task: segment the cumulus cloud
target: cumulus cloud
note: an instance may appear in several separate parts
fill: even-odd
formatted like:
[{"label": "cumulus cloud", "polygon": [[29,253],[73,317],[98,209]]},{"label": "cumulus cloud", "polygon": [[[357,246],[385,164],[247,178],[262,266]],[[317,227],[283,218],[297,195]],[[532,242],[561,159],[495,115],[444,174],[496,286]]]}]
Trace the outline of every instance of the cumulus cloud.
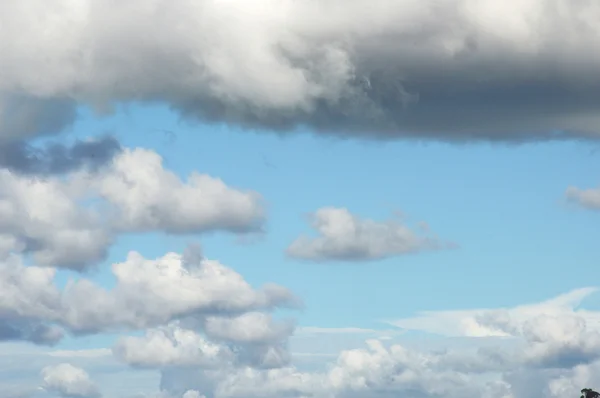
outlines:
[{"label": "cumulus cloud", "polygon": [[[24,175],[8,169],[0,169],[0,256],[5,258],[10,253],[31,254],[37,265],[58,267],[82,270],[91,267],[104,259],[116,236],[121,233],[155,231],[177,234],[186,234],[219,231],[239,233],[261,230],[265,217],[261,196],[255,192],[239,190],[228,186],[222,181],[204,174],[192,173],[187,181],[183,181],[163,166],[161,157],[153,151],[142,149],[120,149],[112,138],[102,141],[77,143],[68,150],[47,150],[47,154],[33,160],[29,158],[22,160],[37,168],[36,175]],[[40,177],[38,172],[56,167],[70,168],[92,157],[96,150],[100,164],[109,162],[102,167],[92,167],[74,170],[64,177],[51,175]],[[43,206],[38,198],[44,198]]]},{"label": "cumulus cloud", "polygon": [[233,359],[233,352],[224,346],[209,342],[196,332],[173,325],[149,330],[141,337],[130,336],[121,338],[113,349],[113,353],[121,360],[133,366],[140,367],[160,368],[182,366],[196,366],[204,368],[212,368],[223,366]]},{"label": "cumulus cloud", "polygon": [[[72,122],[74,101],[105,111],[114,103],[128,101],[164,102],[188,117],[282,131],[305,125],[325,133],[383,138],[406,137],[429,138],[451,141],[476,140],[521,141],[558,138],[564,130],[564,137],[597,137],[600,58],[591,50],[600,46],[600,36],[596,22],[600,8],[595,2],[564,0],[521,0],[500,4],[495,0],[363,0],[350,3],[340,0],[309,1],[273,0],[259,2],[238,0],[181,2],[136,0],[125,3],[96,0],[28,0],[3,3],[0,11],[3,34],[0,39],[2,103],[15,103],[23,117],[0,122],[2,136],[20,136],[54,131]],[[24,32],[23,26],[37,26]]]},{"label": "cumulus cloud", "polygon": [[161,386],[166,390],[178,394],[190,387],[207,396],[218,397],[278,397],[282,396],[295,397],[391,397],[395,396],[418,397],[439,397],[485,396],[487,391],[495,389],[483,380],[474,378],[467,374],[439,365],[444,354],[434,354],[412,351],[400,345],[396,344],[387,347],[377,340],[368,340],[366,348],[342,351],[329,370],[322,372],[310,372],[302,371],[292,366],[266,370],[247,368],[229,369],[225,372],[191,369],[181,372],[170,370],[163,371]]},{"label": "cumulus cloud", "polygon": [[51,392],[56,393],[65,398],[96,398],[101,396],[98,388],[95,383],[91,380],[89,374],[84,370],[67,363],[63,363],[58,365],[46,367],[42,370],[41,375],[43,379],[43,388]]},{"label": "cumulus cloud", "polygon": [[361,261],[372,260],[429,250],[433,250],[451,247],[452,245],[442,242],[434,237],[420,236],[406,226],[394,220],[380,222],[368,219],[364,219],[352,214],[346,208],[338,208],[326,207],[318,210],[311,215],[311,226],[318,232],[319,236],[315,238],[303,236],[296,239],[287,249],[287,254],[292,257],[302,259],[316,261]]},{"label": "cumulus cloud", "polygon": [[[470,332],[459,327],[452,328],[452,323],[460,325],[468,317],[494,331],[502,331],[511,338],[501,340],[510,344],[478,344],[483,340],[470,333],[466,346],[442,349],[427,346],[420,349],[398,341],[367,340],[365,347],[343,350],[329,366],[304,369],[288,362],[269,367],[257,362],[248,361],[243,351],[265,340],[274,341],[282,337],[269,331],[275,323],[270,316],[260,316],[252,309],[238,316],[222,315],[217,324],[233,328],[232,333],[217,328],[221,341],[205,332],[203,320],[217,315],[213,314],[196,317],[197,323],[175,322],[148,330],[145,335],[123,337],[112,350],[119,359],[136,367],[158,368],[161,373],[161,393],[143,395],[148,398],[180,398],[188,394],[217,398],[311,397],[316,398],[391,398],[397,396],[420,398],[477,396],[487,398],[516,398],[577,396],[581,387],[597,385],[600,363],[594,341],[598,330],[597,313],[577,308],[580,302],[592,293],[594,289],[580,289],[540,303],[505,309],[467,310],[444,317],[431,315],[431,322],[437,321],[452,334]],[[247,337],[235,331],[251,319],[263,325],[252,325]],[[421,330],[432,328],[426,324],[421,324]],[[493,332],[490,339],[498,339],[498,333]],[[200,326],[198,330],[189,329],[190,325]]]},{"label": "cumulus cloud", "polygon": [[229,187],[221,180],[204,174],[192,173],[185,182],[172,172],[164,169],[161,156],[150,150],[137,149],[133,150],[126,149],[121,156],[116,157],[107,171],[90,176],[90,184],[101,196],[116,208],[115,221],[117,228],[126,231],[139,231],[160,230],[176,234],[204,232],[210,230],[225,230],[233,232],[246,232],[258,230],[265,219],[260,195],[254,192],[245,192]]},{"label": "cumulus cloud", "polygon": [[[511,337],[509,346],[492,345],[476,348],[478,339],[469,340],[469,349],[419,350],[397,343],[386,344],[375,339],[366,341],[366,347],[342,351],[335,362],[321,371],[306,371],[290,365],[274,369],[241,366],[218,369],[189,368],[184,371],[172,369],[163,369],[161,387],[176,396],[191,388],[209,397],[222,398],[245,397],[279,397],[352,398],[361,397],[374,398],[401,396],[410,398],[479,396],[489,398],[516,398],[576,396],[584,386],[593,386],[600,381],[597,376],[600,363],[597,343],[599,330],[598,313],[577,309],[583,299],[593,293],[595,289],[580,289],[540,303],[502,310],[467,310],[460,312],[428,313],[412,320],[403,320],[396,322],[404,327],[444,334],[467,336],[471,339],[481,336],[494,338]],[[485,325],[474,329],[473,323]]]},{"label": "cumulus cloud", "polygon": [[[111,233],[102,225],[99,213],[78,204],[78,197],[70,193],[67,183],[57,178],[42,179],[34,177],[19,176],[3,168],[0,172],[0,245],[2,253],[18,252],[32,254],[37,264],[77,269],[82,269],[103,259],[112,240]],[[42,206],[40,198],[44,198]]]},{"label": "cumulus cloud", "polygon": [[169,368],[197,368],[222,371],[226,369],[234,369],[240,366],[249,366],[255,368],[278,368],[289,364],[290,356],[287,345],[289,334],[276,340],[256,342],[252,341],[231,339],[227,341],[211,338],[205,330],[199,331],[180,326],[177,322],[163,327],[147,330],[144,336],[138,337],[131,336],[120,338],[113,348],[113,352],[118,359],[135,367],[164,369]]},{"label": "cumulus cloud", "polygon": [[74,333],[85,334],[119,330],[140,329],[162,325],[183,317],[195,316],[199,317],[223,314],[232,316],[260,309],[270,309],[280,306],[295,305],[296,300],[287,289],[274,285],[267,285],[262,289],[254,289],[239,274],[216,261],[204,259],[196,265],[185,264],[182,255],[171,252],[154,260],[145,259],[139,253],[131,252],[125,261],[111,266],[117,284],[111,289],[105,289],[86,279],[71,280],[62,291],[54,283],[55,269],[24,265],[19,257],[13,256],[5,263],[0,264],[0,321],[15,324],[33,321],[49,327],[63,327]]}]

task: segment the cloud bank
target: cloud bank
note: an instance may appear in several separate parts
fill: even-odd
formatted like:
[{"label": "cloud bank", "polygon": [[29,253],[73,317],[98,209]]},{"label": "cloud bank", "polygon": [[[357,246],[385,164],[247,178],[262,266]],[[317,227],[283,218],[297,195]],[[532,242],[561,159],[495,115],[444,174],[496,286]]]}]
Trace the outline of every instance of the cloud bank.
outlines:
[{"label": "cloud bank", "polygon": [[87,104],[104,113],[121,102],[163,102],[187,118],[283,132],[304,126],[326,134],[387,139],[403,137],[449,141],[484,140],[517,142],[564,137],[599,137],[598,110],[600,103],[600,57],[595,50],[600,46],[600,5],[591,1],[555,0],[517,0],[501,4],[494,0],[330,0],[197,1],[137,0],[123,2],[96,0],[24,0],[0,5],[0,23],[4,28],[0,42],[0,140],[20,139],[59,131],[74,122],[78,105]]}]

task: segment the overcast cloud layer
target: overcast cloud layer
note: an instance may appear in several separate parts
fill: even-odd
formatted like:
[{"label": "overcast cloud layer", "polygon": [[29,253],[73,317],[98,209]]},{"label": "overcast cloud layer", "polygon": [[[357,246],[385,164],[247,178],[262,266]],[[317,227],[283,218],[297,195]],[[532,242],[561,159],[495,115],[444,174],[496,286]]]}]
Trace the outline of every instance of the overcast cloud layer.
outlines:
[{"label": "overcast cloud layer", "polygon": [[598,112],[600,105],[600,27],[600,3],[581,0],[515,0],[507,3],[490,0],[339,0],[186,1],[22,0],[1,2],[0,13],[0,139],[6,141],[55,132],[71,124],[76,117],[76,104],[88,104],[103,112],[122,101],[161,101],[192,118],[282,131],[299,126],[309,126],[321,132],[366,137],[418,137],[451,141],[476,140],[518,141],[556,138],[562,130],[567,137],[597,137],[600,133]]}]

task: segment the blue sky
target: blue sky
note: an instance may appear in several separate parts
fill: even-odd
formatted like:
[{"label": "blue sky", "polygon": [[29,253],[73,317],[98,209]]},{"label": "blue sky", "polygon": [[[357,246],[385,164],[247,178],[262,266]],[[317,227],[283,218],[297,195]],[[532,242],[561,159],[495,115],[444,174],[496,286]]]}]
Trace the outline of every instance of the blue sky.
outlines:
[{"label": "blue sky", "polygon": [[600,387],[600,298],[599,289],[600,160],[600,51],[600,3],[565,0],[354,0],[127,0],[8,0],[0,3],[0,370],[0,398],[464,398],[555,398],[578,395],[582,387]]},{"label": "blue sky", "polygon": [[[408,316],[422,309],[457,309],[470,307],[475,296],[482,307],[501,307],[536,301],[587,285],[598,276],[594,264],[600,251],[595,234],[597,217],[570,204],[564,199],[564,190],[570,185],[593,187],[597,183],[595,143],[559,142],[514,145],[371,142],[340,139],[323,139],[307,133],[284,137],[242,131],[225,127],[182,123],[177,115],[161,107],[133,107],[129,110],[100,120],[85,110],[69,136],[86,138],[91,132],[115,134],[125,146],[150,148],[163,155],[166,165],[183,179],[194,170],[222,178],[229,185],[259,191],[266,200],[269,213],[266,234],[252,243],[239,243],[236,238],[223,234],[183,237],[129,235],[123,238],[111,249],[110,261],[119,261],[132,246],[150,258],[170,250],[181,251],[189,242],[200,241],[206,253],[232,266],[255,285],[273,281],[288,286],[305,300],[306,310],[296,315],[306,326],[379,328],[381,319]],[[457,249],[391,258],[367,264],[314,264],[286,258],[284,250],[298,234],[310,232],[305,215],[323,206],[345,207],[363,217],[383,221],[399,210],[411,225],[424,220],[441,239],[457,243]]]},{"label": "blue sky", "polygon": [[[308,369],[326,369],[338,350],[362,347],[366,338],[380,335],[413,347],[460,347],[460,342],[448,339],[443,343],[432,334],[424,340],[413,332],[405,333],[385,321],[413,317],[424,311],[508,308],[542,301],[576,289],[591,286],[599,276],[594,263],[600,253],[596,235],[598,216],[567,201],[564,195],[567,186],[593,187],[596,183],[597,144],[586,142],[548,142],[518,145],[387,141],[383,142],[319,137],[309,131],[290,136],[182,121],[176,112],[160,106],[133,106],[108,116],[99,116],[82,107],[79,119],[62,137],[66,142],[113,134],[125,148],[147,147],[164,157],[164,165],[184,180],[193,170],[219,177],[230,186],[258,191],[265,199],[269,215],[263,233],[245,237],[223,233],[177,236],[161,233],[131,233],[119,236],[105,260],[85,276],[110,289],[115,283],[109,264],[123,261],[130,250],[138,251],[149,260],[170,252],[181,252],[191,243],[201,243],[204,254],[230,266],[256,287],[272,281],[287,287],[303,300],[303,309],[282,311],[280,316],[295,318],[299,330],[290,342],[298,355],[295,366]],[[307,214],[325,206],[344,207],[360,217],[381,221],[395,217],[417,230],[422,221],[441,239],[457,246],[446,250],[394,256],[374,261],[316,263],[288,257],[284,250],[299,234],[311,234]],[[123,379],[142,392],[157,389],[158,373],[130,370],[117,362],[81,362],[76,355],[70,362],[83,365],[102,384]],[[109,349],[123,334],[106,333],[66,338],[49,351]],[[82,277],[71,271],[58,271],[57,283],[64,286],[70,278]],[[592,294],[585,302],[584,308],[598,310],[598,297]],[[110,387],[107,393],[125,394],[129,389]],[[36,376],[36,369],[23,373],[24,381]],[[302,328],[317,328],[317,332],[301,332]]]}]

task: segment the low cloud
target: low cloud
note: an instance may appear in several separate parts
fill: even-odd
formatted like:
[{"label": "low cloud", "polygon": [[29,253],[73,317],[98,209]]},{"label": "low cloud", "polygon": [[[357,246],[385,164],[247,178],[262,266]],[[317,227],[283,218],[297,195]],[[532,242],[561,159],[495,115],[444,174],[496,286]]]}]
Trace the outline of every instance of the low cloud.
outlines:
[{"label": "low cloud", "polygon": [[350,213],[347,209],[326,207],[318,210],[310,216],[311,227],[318,232],[319,236],[315,238],[301,236],[291,243],[286,252],[290,257],[313,261],[365,261],[382,259],[389,257],[452,247],[452,245],[441,241],[435,237],[421,236],[396,220],[383,221],[381,222],[368,219],[364,219]]},{"label": "low cloud", "polygon": [[[153,151],[142,149],[119,149],[118,153],[103,167],[73,171],[65,176],[23,175],[7,169],[0,169],[0,258],[12,253],[31,254],[37,265],[83,270],[93,266],[106,258],[107,252],[118,234],[134,232],[162,232],[181,235],[217,231],[243,233],[261,230],[266,217],[261,195],[227,186],[222,180],[194,172],[185,182],[171,171],[164,169],[161,157]],[[85,159],[97,144],[79,143],[70,148],[70,153],[85,153]],[[111,139],[100,145],[115,149],[116,145]],[[44,197],[44,206],[39,206],[39,197]]]},{"label": "low cloud", "polygon": [[[518,142],[566,138],[599,137],[600,59],[593,50],[600,44],[596,20],[600,5],[589,1],[555,0],[515,1],[498,5],[497,0],[362,0],[349,3],[343,0],[299,1],[268,0],[258,4],[241,0],[214,3],[210,1],[178,2],[133,0],[126,3],[84,0],[74,5],[71,0],[4,2],[0,9],[2,74],[0,80],[0,137],[22,137],[59,131],[74,121],[76,105],[89,105],[105,113],[113,104],[128,102],[163,102],[187,118],[283,132],[306,126],[319,133],[378,139],[411,138],[450,141],[505,141]],[[23,26],[37,26],[24,32]]]},{"label": "low cloud", "polygon": [[44,368],[41,373],[43,380],[43,388],[49,392],[56,393],[65,398],[99,398],[101,395],[97,386],[90,378],[86,371],[67,363],[63,363],[58,365]]},{"label": "low cloud", "polygon": [[139,253],[131,252],[125,261],[111,266],[117,284],[109,291],[86,279],[71,280],[62,291],[54,283],[55,269],[24,265],[19,257],[13,256],[7,262],[0,264],[0,322],[7,324],[24,324],[34,321],[46,328],[63,328],[75,334],[89,334],[125,330],[136,330],[163,325],[180,318],[193,316],[200,317],[221,315],[234,316],[250,311],[295,305],[296,299],[288,289],[274,285],[267,285],[262,289],[253,289],[238,273],[216,261],[204,259],[200,262],[192,265],[184,263],[182,254],[170,253],[154,260],[145,259]]}]

